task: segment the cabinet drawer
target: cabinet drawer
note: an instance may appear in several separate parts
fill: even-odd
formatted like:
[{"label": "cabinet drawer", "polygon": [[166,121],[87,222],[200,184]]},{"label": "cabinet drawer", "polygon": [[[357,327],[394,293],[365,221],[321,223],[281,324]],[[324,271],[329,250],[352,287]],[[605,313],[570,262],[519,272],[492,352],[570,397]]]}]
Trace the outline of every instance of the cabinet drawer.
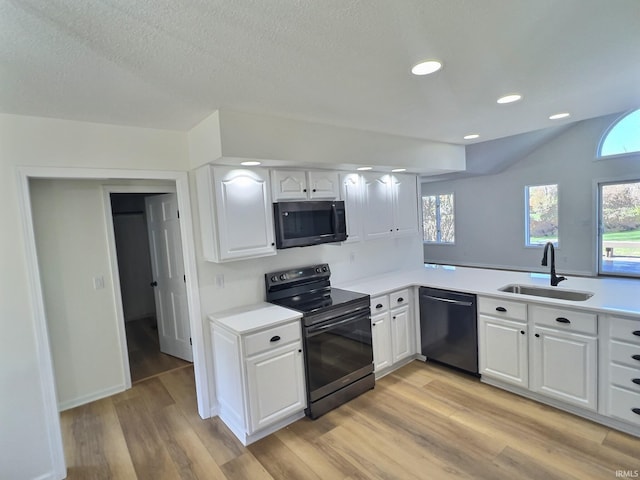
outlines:
[{"label": "cabinet drawer", "polygon": [[640,345],[640,320],[633,320],[617,318],[611,318],[610,323],[610,330],[611,338],[614,338]]},{"label": "cabinet drawer", "polygon": [[297,321],[278,326],[252,334],[246,336],[244,340],[245,350],[246,356],[250,356],[255,354],[273,349],[292,342],[301,340],[301,324]]},{"label": "cabinet drawer", "polygon": [[531,317],[536,324],[552,327],[561,330],[581,332],[592,334],[597,334],[597,315],[589,313],[550,307],[535,306],[531,306],[530,311]]},{"label": "cabinet drawer", "polygon": [[610,415],[627,421],[640,426],[640,393],[636,393],[612,386],[610,389]]},{"label": "cabinet drawer", "polygon": [[633,368],[636,368],[640,370],[640,345],[631,344],[612,340],[610,342],[610,358],[612,362],[624,364]]},{"label": "cabinet drawer", "polygon": [[635,369],[620,365],[610,365],[610,383],[614,384],[621,387],[640,393],[640,369]]},{"label": "cabinet drawer", "polygon": [[515,302],[501,299],[482,297],[478,297],[478,312],[501,318],[508,318],[514,320],[526,321],[527,317],[527,305],[524,303]]},{"label": "cabinet drawer", "polygon": [[381,312],[387,311],[389,308],[389,298],[387,295],[371,298],[371,314],[374,315]]},{"label": "cabinet drawer", "polygon": [[390,302],[390,308],[396,308],[404,306],[409,304],[409,289],[404,289],[396,292],[392,292],[389,296]]}]

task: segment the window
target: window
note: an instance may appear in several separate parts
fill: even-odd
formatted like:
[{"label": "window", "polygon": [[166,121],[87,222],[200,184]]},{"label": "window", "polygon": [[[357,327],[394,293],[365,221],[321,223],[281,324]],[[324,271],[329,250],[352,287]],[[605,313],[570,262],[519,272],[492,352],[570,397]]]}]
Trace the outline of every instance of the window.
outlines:
[{"label": "window", "polygon": [[424,242],[448,244],[452,244],[455,240],[454,215],[454,197],[453,193],[427,196],[422,196],[423,208],[423,238]]},{"label": "window", "polygon": [[599,273],[609,275],[633,276],[640,277],[640,180],[615,183],[599,184],[599,211],[600,215],[599,224],[599,250],[600,254]]},{"label": "window", "polygon": [[549,185],[529,186],[525,187],[525,242],[527,246],[538,246],[551,242],[558,246],[558,185]]},{"label": "window", "polygon": [[600,144],[598,155],[600,157],[625,154],[636,152],[640,152],[640,110],[636,110],[623,117],[613,124],[605,134]]}]

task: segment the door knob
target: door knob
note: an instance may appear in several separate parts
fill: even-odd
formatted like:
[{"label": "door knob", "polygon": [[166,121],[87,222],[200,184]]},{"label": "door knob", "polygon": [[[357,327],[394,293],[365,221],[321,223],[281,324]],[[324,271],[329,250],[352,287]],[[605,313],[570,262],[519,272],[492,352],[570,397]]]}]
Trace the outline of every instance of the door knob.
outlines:
[{"label": "door knob", "polygon": [[156,287],[158,285],[157,281],[154,281],[150,283],[151,288],[152,287]]}]

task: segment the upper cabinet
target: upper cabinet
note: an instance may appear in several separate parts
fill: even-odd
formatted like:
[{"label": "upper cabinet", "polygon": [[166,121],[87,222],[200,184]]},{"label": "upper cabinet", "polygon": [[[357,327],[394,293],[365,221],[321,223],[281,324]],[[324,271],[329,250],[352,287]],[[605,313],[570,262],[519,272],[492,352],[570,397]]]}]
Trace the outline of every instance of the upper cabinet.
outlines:
[{"label": "upper cabinet", "polygon": [[364,173],[362,177],[363,227],[365,240],[417,234],[419,233],[417,179],[415,175],[399,174]]},{"label": "upper cabinet", "polygon": [[358,174],[353,173],[349,174],[340,174],[340,198],[345,202],[346,218],[346,224],[348,237],[345,243],[350,243],[362,241],[363,237],[363,225],[362,218],[363,214],[362,201],[362,190],[363,178]]},{"label": "upper cabinet", "polygon": [[273,215],[269,184],[269,171],[262,169],[251,169],[208,165],[196,170],[197,189],[203,249],[206,260],[219,263],[229,261],[271,255],[276,253],[274,238]]},{"label": "upper cabinet", "polygon": [[320,199],[335,199],[339,197],[340,190],[339,173],[331,171],[310,171],[288,170],[272,170],[271,177],[273,201]]}]

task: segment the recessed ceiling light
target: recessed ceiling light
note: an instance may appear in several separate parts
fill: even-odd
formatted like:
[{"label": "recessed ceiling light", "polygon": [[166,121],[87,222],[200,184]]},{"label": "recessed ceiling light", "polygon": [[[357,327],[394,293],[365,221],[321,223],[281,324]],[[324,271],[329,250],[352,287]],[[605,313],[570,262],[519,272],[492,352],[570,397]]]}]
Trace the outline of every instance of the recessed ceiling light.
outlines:
[{"label": "recessed ceiling light", "polygon": [[257,161],[245,161],[240,163],[242,164],[240,165],[245,166],[256,166],[261,164],[261,162]]},{"label": "recessed ceiling light", "polygon": [[366,167],[358,167],[357,170],[360,171],[365,171],[372,170],[372,167],[368,166]]},{"label": "recessed ceiling light", "polygon": [[442,63],[436,60],[428,60],[417,64],[412,67],[411,72],[415,75],[427,75],[436,72],[442,68]]},{"label": "recessed ceiling light", "polygon": [[556,120],[566,118],[570,116],[570,113],[566,112],[562,112],[564,113],[559,113],[549,116],[549,119],[552,120]]},{"label": "recessed ceiling light", "polygon": [[406,171],[406,168],[395,168],[397,169],[392,169],[392,172],[402,172]]},{"label": "recessed ceiling light", "polygon": [[512,103],[518,101],[522,99],[522,95],[518,94],[510,94],[499,98],[496,103],[503,104]]},{"label": "recessed ceiling light", "polygon": [[479,134],[469,134],[464,136],[463,139],[468,140],[479,138]]}]

